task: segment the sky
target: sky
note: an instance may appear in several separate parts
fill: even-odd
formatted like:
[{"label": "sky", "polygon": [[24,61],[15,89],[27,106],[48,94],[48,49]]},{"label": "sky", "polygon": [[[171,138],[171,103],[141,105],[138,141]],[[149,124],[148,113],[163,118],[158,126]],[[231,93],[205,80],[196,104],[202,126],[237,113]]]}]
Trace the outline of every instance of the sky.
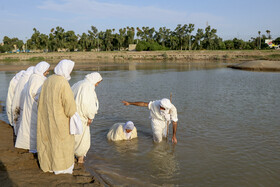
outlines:
[{"label": "sky", "polygon": [[117,31],[121,28],[128,27],[153,27],[157,30],[161,27],[165,27],[174,30],[178,24],[195,24],[194,35],[198,28],[205,29],[208,23],[213,28],[217,29],[217,35],[225,40],[236,38],[242,39],[247,41],[252,37],[257,37],[260,30],[262,34],[267,34],[265,30],[270,30],[272,38],[280,37],[280,23],[279,16],[280,0],[180,0],[0,0],[0,42],[5,35],[11,38],[16,37],[24,41],[24,42],[32,36],[34,27],[41,33],[49,34],[51,29],[59,26],[63,28],[67,31],[72,30],[77,34],[87,33],[93,25],[100,31],[104,31],[107,29],[114,29]]}]

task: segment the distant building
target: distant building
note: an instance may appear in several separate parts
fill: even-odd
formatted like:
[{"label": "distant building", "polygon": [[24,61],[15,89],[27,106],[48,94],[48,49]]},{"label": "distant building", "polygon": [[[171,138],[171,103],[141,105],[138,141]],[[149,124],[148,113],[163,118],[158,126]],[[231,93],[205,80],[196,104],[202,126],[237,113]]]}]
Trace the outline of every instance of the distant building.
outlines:
[{"label": "distant building", "polygon": [[128,52],[129,51],[136,51],[136,44],[129,44]]}]

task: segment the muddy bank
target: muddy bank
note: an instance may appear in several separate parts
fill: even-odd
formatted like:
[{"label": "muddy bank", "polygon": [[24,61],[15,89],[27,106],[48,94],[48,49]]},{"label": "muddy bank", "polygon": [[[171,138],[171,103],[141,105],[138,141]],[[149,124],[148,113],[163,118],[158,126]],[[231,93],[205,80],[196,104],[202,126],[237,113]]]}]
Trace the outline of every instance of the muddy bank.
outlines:
[{"label": "muddy bank", "polygon": [[147,51],[143,52],[129,51],[98,52],[61,52],[39,53],[30,53],[8,54],[0,54],[0,61],[7,63],[11,62],[22,61],[29,61],[36,62],[40,61],[45,60],[49,62],[57,62],[63,59],[70,59],[79,62],[87,61],[88,62],[99,62],[101,61],[112,62],[135,61],[133,62],[158,61],[185,62],[190,61],[218,61],[227,61],[262,60],[280,60],[280,50],[221,50],[217,51],[213,50],[201,50],[199,51]]},{"label": "muddy bank", "polygon": [[280,72],[280,61],[273,61],[257,60],[259,61],[254,61],[244,62],[234,65],[227,66],[234,69],[248,70],[253,71],[275,71]]},{"label": "muddy bank", "polygon": [[0,120],[0,133],[1,131],[0,142],[0,186],[98,186],[96,187],[105,186],[97,178],[93,176],[85,170],[84,166],[76,163],[75,164],[73,175],[56,175],[49,173],[45,173],[39,168],[38,161],[35,155],[26,151],[22,149],[18,149],[14,147],[13,132],[11,126],[4,122]]}]

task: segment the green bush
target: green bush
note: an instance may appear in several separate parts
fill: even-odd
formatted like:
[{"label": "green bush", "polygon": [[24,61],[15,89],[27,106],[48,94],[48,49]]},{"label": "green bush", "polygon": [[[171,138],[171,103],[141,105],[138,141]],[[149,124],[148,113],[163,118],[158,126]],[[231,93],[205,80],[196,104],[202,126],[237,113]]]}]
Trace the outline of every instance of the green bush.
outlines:
[{"label": "green bush", "polygon": [[156,42],[149,42],[141,41],[137,44],[136,49],[136,51],[155,51],[164,50],[168,50],[168,48],[164,47]]}]

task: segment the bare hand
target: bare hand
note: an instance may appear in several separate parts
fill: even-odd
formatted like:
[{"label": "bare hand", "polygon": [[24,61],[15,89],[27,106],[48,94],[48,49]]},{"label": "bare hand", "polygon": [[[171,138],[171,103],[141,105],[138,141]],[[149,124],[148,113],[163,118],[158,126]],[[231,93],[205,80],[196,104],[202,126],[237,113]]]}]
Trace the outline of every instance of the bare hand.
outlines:
[{"label": "bare hand", "polygon": [[131,105],[130,104],[130,103],[126,101],[122,101],[122,104],[123,102],[125,106]]},{"label": "bare hand", "polygon": [[172,138],[172,143],[177,144],[177,139],[174,135]]},{"label": "bare hand", "polygon": [[87,125],[89,126],[92,122],[94,120],[88,119]]}]

